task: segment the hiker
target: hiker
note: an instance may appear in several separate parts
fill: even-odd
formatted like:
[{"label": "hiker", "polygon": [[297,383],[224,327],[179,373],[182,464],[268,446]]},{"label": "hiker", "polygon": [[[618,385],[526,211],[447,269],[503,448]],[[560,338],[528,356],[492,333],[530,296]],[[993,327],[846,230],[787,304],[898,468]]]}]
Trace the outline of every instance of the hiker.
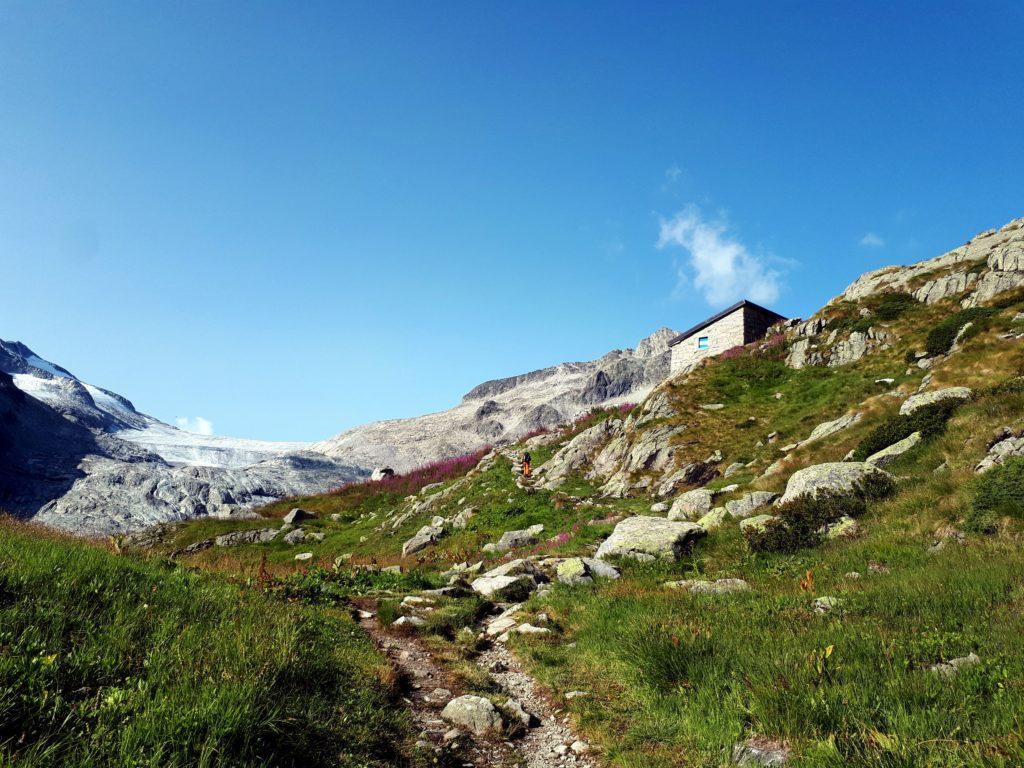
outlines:
[{"label": "hiker", "polygon": [[525,477],[530,477],[531,471],[531,462],[532,458],[529,452],[525,452],[523,456],[522,469],[522,475]]}]

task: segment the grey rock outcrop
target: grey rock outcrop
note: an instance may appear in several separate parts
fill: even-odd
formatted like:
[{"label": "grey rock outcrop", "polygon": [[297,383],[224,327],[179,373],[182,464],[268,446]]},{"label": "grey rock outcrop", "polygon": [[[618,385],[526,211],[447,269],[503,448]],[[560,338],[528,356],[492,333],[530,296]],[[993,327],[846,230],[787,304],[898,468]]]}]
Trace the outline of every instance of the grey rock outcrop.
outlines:
[{"label": "grey rock outcrop", "polygon": [[415,535],[404,543],[402,549],[402,556],[405,557],[414,554],[423,550],[435,543],[444,536],[444,531],[443,527],[431,525],[422,526]]},{"label": "grey rock outcrop", "polygon": [[799,470],[790,477],[783,495],[776,503],[785,504],[805,495],[814,497],[823,492],[846,494],[863,492],[870,483],[892,483],[894,478],[885,471],[865,462],[834,462],[815,465]]},{"label": "grey rock outcrop", "polygon": [[694,523],[668,520],[664,518],[643,516],[634,516],[618,523],[609,538],[602,543],[597,552],[598,559],[616,556],[627,557],[643,561],[666,560],[674,562],[684,556],[695,542],[706,535],[706,531]]},{"label": "grey rock outcrop", "polygon": [[419,417],[378,422],[354,428],[311,447],[342,462],[364,467],[388,465],[403,472],[439,458],[466,454],[496,441],[509,442],[540,427],[548,428],[569,422],[598,406],[642,401],[668,374],[670,354],[665,340],[674,334],[668,329],[662,329],[638,344],[636,350],[615,350],[595,361],[567,363],[508,378],[486,382],[474,388],[453,409]]},{"label": "grey rock outcrop", "polygon": [[922,436],[920,432],[915,432],[907,437],[873,454],[866,459],[866,463],[880,467],[884,467],[892,464],[919,444],[922,440]]},{"label": "grey rock outcrop", "polygon": [[949,387],[913,395],[902,403],[899,411],[900,415],[908,415],[923,407],[928,406],[946,400],[954,399],[959,400],[969,400],[973,395],[973,390],[967,387]]}]

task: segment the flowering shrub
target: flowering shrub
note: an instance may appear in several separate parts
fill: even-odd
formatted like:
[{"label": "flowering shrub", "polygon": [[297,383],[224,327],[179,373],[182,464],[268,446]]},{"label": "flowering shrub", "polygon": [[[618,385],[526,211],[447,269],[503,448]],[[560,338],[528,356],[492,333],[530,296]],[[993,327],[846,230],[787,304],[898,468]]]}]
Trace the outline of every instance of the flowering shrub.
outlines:
[{"label": "flowering shrub", "polygon": [[440,460],[422,466],[403,474],[396,474],[377,481],[366,481],[341,487],[332,493],[339,493],[357,486],[371,489],[375,492],[391,493],[404,496],[414,494],[427,485],[445,481],[464,474],[477,465],[482,458],[491,450],[490,445],[475,452],[455,457]]}]

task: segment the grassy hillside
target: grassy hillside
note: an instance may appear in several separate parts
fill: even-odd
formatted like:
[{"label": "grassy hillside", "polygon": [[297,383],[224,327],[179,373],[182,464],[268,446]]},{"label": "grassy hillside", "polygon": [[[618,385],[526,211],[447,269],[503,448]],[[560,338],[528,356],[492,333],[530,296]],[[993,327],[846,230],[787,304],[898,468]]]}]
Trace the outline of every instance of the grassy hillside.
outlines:
[{"label": "grassy hillside", "polygon": [[388,699],[390,671],[348,616],[303,608],[159,561],[145,562],[8,521],[0,524],[0,764],[23,766],[362,766],[403,765],[402,745],[407,743],[407,719]]},{"label": "grassy hillside", "polygon": [[[607,764],[628,767],[717,766],[728,762],[733,744],[754,737],[789,746],[796,766],[1008,766],[1024,764],[1024,659],[1018,647],[1024,628],[1024,458],[980,477],[973,472],[997,427],[1024,427],[1024,353],[1019,294],[963,315],[946,303],[928,307],[902,294],[827,307],[821,339],[880,328],[886,340],[850,366],[790,368],[784,363],[789,345],[776,340],[732,352],[661,388],[668,414],[631,429],[635,435],[663,424],[686,424],[676,441],[678,465],[721,451],[720,469],[737,461],[744,468],[710,487],[741,486],[718,497],[717,505],[755,489],[781,491],[794,470],[871,451],[921,429],[923,443],[887,468],[896,478],[895,494],[858,508],[860,533],[853,539],[800,541],[787,552],[753,552],[734,522],[711,533],[692,556],[672,565],[622,562],[623,578],[580,587],[558,585],[523,608],[526,619],[545,613],[554,635],[509,640],[557,699],[570,690],[588,691],[564,705]],[[253,579],[263,559],[285,584],[316,584],[315,590],[294,592],[315,603],[337,586],[335,603],[345,603],[362,566],[401,565],[405,581],[363,590],[397,598],[423,584],[441,584],[440,573],[460,561],[497,564],[504,556],[482,550],[506,531],[543,523],[542,541],[511,556],[589,555],[624,515],[651,514],[652,497],[602,498],[598,483],[578,473],[555,491],[517,485],[510,460],[501,454],[465,475],[462,467],[430,478],[442,485],[420,492],[422,484],[406,479],[401,487],[369,484],[314,498],[290,500],[262,510],[270,518],[298,505],[318,513],[305,527],[325,534],[323,541],[208,548],[182,560]],[[488,693],[491,684],[469,663],[478,645],[458,630],[477,621],[487,604],[476,597],[441,600],[420,633],[471,687]],[[901,401],[921,387],[971,386],[971,401],[926,412],[913,419],[897,415]],[[402,543],[436,515],[450,519],[466,507],[476,510],[469,522],[412,557],[401,557]],[[245,523],[199,522],[168,531],[157,551],[169,553],[227,530],[268,525],[264,520]],[[672,579],[746,579],[750,592],[726,595],[691,595],[663,586]],[[535,468],[585,427],[620,413],[597,412],[544,444],[531,443]],[[855,411],[861,420],[825,439],[803,444],[815,425]],[[945,678],[928,667],[974,653],[982,663]],[[920,354],[946,353],[966,321],[974,323],[955,353],[939,358],[926,370],[915,364]],[[838,607],[824,614],[813,610],[813,600],[834,597]],[[294,562],[299,551],[313,551],[316,568]],[[380,615],[390,621],[403,610],[385,600]]]}]

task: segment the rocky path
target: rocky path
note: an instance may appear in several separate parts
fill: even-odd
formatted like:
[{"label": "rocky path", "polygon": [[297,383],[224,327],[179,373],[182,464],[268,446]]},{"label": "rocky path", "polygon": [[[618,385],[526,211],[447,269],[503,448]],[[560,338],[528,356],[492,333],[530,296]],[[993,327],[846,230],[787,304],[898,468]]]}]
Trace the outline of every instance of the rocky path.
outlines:
[{"label": "rocky path", "polygon": [[420,732],[419,747],[458,755],[465,767],[508,768],[596,768],[597,762],[588,754],[589,749],[573,731],[567,717],[541,692],[540,687],[503,643],[496,641],[474,660],[510,701],[511,709],[521,708],[530,724],[521,736],[505,742],[499,735],[484,737],[455,727],[441,718],[441,711],[450,700],[464,693],[457,678],[429,653],[425,646],[415,635],[393,631],[380,627],[375,618],[363,612],[360,622],[379,648],[409,683],[404,699]]}]

